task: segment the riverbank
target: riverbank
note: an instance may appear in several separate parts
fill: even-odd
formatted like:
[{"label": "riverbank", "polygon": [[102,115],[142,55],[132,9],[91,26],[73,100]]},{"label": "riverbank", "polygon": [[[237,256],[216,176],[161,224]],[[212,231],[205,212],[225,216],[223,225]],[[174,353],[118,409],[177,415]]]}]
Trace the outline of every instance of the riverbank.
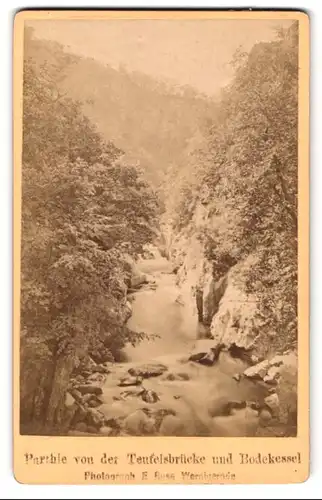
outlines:
[{"label": "riverbank", "polygon": [[278,396],[276,390],[278,370],[284,363],[284,358],[262,365],[246,356],[243,360],[240,352],[236,356],[236,350],[223,345],[219,349],[215,339],[198,339],[198,321],[188,313],[186,304],[179,301],[180,291],[176,283],[176,276],[169,261],[158,255],[138,263],[138,270],[144,278],[137,290],[130,295],[131,315],[127,325],[131,330],[147,334],[147,338],[136,346],[127,346],[124,351],[128,361],[121,363],[106,363],[99,365],[92,363],[72,381],[68,397],[71,410],[77,409],[70,422],[70,435],[92,434],[110,436],[142,435],[195,436],[255,436],[259,431],[262,436],[266,427],[278,424]]}]

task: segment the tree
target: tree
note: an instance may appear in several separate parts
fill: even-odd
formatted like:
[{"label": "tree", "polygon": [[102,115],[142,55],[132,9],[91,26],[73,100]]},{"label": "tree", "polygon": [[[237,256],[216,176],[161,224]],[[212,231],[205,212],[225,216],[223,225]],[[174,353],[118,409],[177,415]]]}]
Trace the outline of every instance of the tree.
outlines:
[{"label": "tree", "polygon": [[[102,356],[113,359],[128,341],[134,343],[142,338],[125,327],[126,293],[131,271],[128,259],[135,259],[145,243],[150,242],[155,236],[158,205],[156,195],[143,178],[138,166],[125,163],[122,152],[111,142],[104,141],[82,111],[82,104],[63,95],[57,90],[57,69],[60,63],[37,65],[32,59],[26,58],[24,68],[23,122],[22,216],[21,365],[21,422],[26,423],[34,420],[43,425],[45,421],[51,430],[61,424],[63,403],[70,376],[81,357],[100,348]],[[67,62],[63,57],[62,66]]]},{"label": "tree", "polygon": [[[208,132],[207,145],[194,155],[195,166],[194,181],[191,185],[193,204],[200,203],[207,205],[208,223],[201,236],[208,259],[213,262],[214,275],[218,280],[236,263],[253,256],[244,283],[247,292],[256,294],[259,305],[258,313],[262,320],[262,334],[267,346],[285,345],[297,339],[297,175],[298,155],[297,151],[298,49],[297,22],[289,30],[279,32],[276,41],[255,44],[248,55],[239,50],[234,59],[235,75],[230,85],[223,90],[221,100]],[[177,205],[178,211],[174,220],[179,220],[186,210],[186,204]],[[186,223],[192,224],[190,215]]]}]

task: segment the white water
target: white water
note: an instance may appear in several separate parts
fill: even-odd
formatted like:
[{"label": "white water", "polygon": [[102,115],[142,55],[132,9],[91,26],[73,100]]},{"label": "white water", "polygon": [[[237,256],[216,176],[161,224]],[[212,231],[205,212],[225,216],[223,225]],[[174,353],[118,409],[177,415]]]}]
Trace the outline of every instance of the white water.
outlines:
[{"label": "white water", "polygon": [[[158,255],[153,259],[141,261],[138,266],[139,271],[146,274],[150,282],[133,294],[132,303],[133,313],[127,324],[134,331],[159,335],[157,339],[144,340],[135,347],[127,347],[125,351],[130,364],[145,363],[157,361],[166,364],[172,372],[184,372],[190,377],[187,382],[166,380],[162,377],[148,379],[144,381],[144,387],[156,391],[160,397],[160,401],[154,406],[173,408],[184,422],[190,424],[192,417],[192,412],[202,414],[204,418],[209,420],[208,411],[226,401],[255,401],[261,397],[260,390],[254,383],[244,379],[237,383],[233,378],[234,373],[242,373],[246,366],[241,360],[232,358],[228,353],[222,352],[215,366],[209,367],[188,361],[189,355],[198,337],[198,321],[190,313],[191,304],[181,304],[176,301],[180,292],[176,284],[176,277],[168,260]],[[215,435],[240,436],[247,435],[251,427],[251,435],[259,422],[252,409],[250,418],[247,409],[235,411],[235,414],[228,417],[217,417],[211,420],[210,426],[215,425]],[[150,288],[153,280],[155,289]],[[133,400],[133,407],[138,404]]]},{"label": "white water", "polygon": [[[243,378],[238,382],[233,378],[234,374],[243,372],[246,364],[239,359],[232,358],[228,352],[222,352],[214,366],[204,366],[189,360],[189,356],[199,336],[200,331],[197,320],[191,313],[191,303],[185,304],[176,300],[180,291],[176,283],[176,276],[172,271],[170,262],[158,255],[153,259],[142,261],[139,265],[139,270],[148,276],[149,283],[133,293],[132,307],[133,313],[127,324],[134,331],[158,335],[157,339],[145,339],[134,347],[126,347],[127,362],[110,364],[110,370],[102,386],[101,403],[98,408],[105,417],[108,427],[112,421],[120,422],[118,432],[122,435],[204,436],[230,437],[235,436],[255,436],[259,423],[259,414],[248,405],[244,409],[232,410],[231,415],[223,415],[222,409],[230,402],[258,401],[263,395],[257,384]],[[130,378],[131,368],[140,368],[147,363],[164,365],[165,371],[155,376],[148,376],[137,383],[136,376]],[[162,428],[167,412],[175,416],[174,422]],[[141,392],[158,396],[153,401],[144,399]],[[146,429],[142,415],[146,417],[146,411],[150,412],[148,420],[151,427]],[[157,426],[157,418],[163,411],[162,425]]]},{"label": "white water", "polygon": [[187,313],[186,307],[177,301],[179,290],[175,282],[175,276],[172,272],[171,263],[160,255],[156,259],[141,261],[138,266],[139,271],[145,274],[156,283],[156,289],[151,289],[149,285],[145,285],[134,294],[132,305],[133,313],[127,325],[131,330],[144,332],[149,335],[155,335],[159,337],[145,340],[135,347],[128,347],[125,352],[131,361],[144,361],[152,357],[188,352],[192,347],[195,341],[197,333],[197,324],[196,319],[191,319]]}]

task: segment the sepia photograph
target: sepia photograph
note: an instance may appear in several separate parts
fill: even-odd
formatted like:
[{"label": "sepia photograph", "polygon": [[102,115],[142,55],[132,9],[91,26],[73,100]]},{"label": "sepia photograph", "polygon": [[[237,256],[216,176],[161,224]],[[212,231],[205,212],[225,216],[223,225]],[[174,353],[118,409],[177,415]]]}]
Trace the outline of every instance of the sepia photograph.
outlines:
[{"label": "sepia photograph", "polygon": [[26,436],[101,437],[206,437],[289,438],[298,436],[298,260],[299,22],[297,18],[171,18],[26,19],[23,26],[20,288],[19,351],[19,434]]}]

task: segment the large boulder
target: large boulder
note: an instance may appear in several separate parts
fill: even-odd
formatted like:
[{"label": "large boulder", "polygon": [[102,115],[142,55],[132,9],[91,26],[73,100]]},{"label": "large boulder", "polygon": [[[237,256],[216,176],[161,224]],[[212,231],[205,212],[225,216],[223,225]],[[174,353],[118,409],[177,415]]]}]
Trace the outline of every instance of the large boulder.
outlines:
[{"label": "large boulder", "polygon": [[89,376],[87,380],[91,382],[104,383],[104,382],[106,379],[106,378],[105,374],[97,372],[95,372]]},{"label": "large boulder", "polygon": [[130,388],[123,391],[119,394],[119,398],[122,400],[126,400],[130,398],[136,398],[142,395],[145,390],[141,385],[137,385],[139,386],[130,386]]},{"label": "large boulder", "polygon": [[266,359],[248,368],[244,371],[244,375],[249,378],[261,379],[265,382],[270,385],[276,385],[281,377],[285,372],[293,373],[297,373],[297,357],[295,351],[291,351],[286,353],[277,355],[270,359]]},{"label": "large boulder", "polygon": [[279,367],[275,366],[269,366],[265,375],[263,378],[263,381],[268,384],[271,385],[276,385],[280,376],[280,372]]},{"label": "large boulder", "polygon": [[93,384],[80,385],[75,387],[82,395],[87,394],[91,394],[100,395],[103,393],[102,388],[97,385]]},{"label": "large boulder", "polygon": [[162,374],[169,369],[164,365],[160,363],[148,363],[142,365],[133,367],[128,370],[129,374],[133,376],[147,378],[163,375]]},{"label": "large boulder", "polygon": [[267,373],[267,371],[269,367],[269,360],[265,360],[255,365],[248,368],[244,371],[244,375],[249,378],[254,379],[263,379]]},{"label": "large boulder", "polygon": [[142,381],[142,377],[135,375],[131,376],[129,376],[121,378],[118,384],[118,386],[122,387],[135,386],[141,385]]},{"label": "large boulder", "polygon": [[159,396],[158,395],[155,391],[149,390],[144,390],[141,395],[143,401],[144,401],[148,403],[155,403],[160,400]]},{"label": "large boulder", "polygon": [[221,350],[225,347],[224,344],[215,344],[213,340],[204,339],[197,342],[197,345],[194,350],[191,354],[189,358],[190,362],[191,361],[197,362],[206,366],[211,366],[218,360]]},{"label": "large boulder", "polygon": [[206,366],[211,366],[215,363],[216,359],[215,353],[211,350],[209,352],[205,354],[201,354],[193,355],[190,357],[190,361],[194,361]]}]

